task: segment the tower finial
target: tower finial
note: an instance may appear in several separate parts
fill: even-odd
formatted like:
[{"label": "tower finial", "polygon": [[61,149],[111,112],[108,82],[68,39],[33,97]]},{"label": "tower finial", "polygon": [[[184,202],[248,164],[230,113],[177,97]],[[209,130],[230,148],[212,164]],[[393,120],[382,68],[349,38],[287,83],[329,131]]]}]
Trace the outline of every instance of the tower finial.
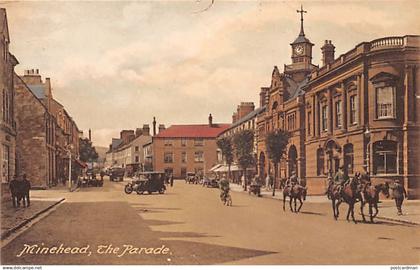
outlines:
[{"label": "tower finial", "polygon": [[298,12],[296,13],[300,13],[301,17],[301,27],[300,34],[298,35],[305,36],[303,26],[303,13],[307,13],[307,11],[303,10],[303,5],[301,5],[301,9],[296,11]]}]

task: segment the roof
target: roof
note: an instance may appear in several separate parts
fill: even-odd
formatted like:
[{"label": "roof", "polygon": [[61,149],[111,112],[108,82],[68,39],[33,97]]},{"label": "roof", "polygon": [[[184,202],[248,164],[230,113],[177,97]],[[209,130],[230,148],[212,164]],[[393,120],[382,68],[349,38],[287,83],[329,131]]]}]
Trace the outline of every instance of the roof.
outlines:
[{"label": "roof", "polygon": [[300,34],[295,40],[292,44],[303,43],[309,43],[313,44],[309,41],[310,40],[306,38],[305,35]]},{"label": "roof", "polygon": [[234,123],[227,129],[226,130],[234,128],[241,125],[241,124],[246,122],[251,119],[255,117],[261,113],[265,111],[266,107],[267,106],[262,106],[264,107],[260,107],[249,113]]},{"label": "roof", "polygon": [[27,85],[29,88],[34,94],[37,98],[41,99],[45,98],[45,94],[44,89],[42,85]]},{"label": "roof", "polygon": [[225,130],[230,127],[230,124],[213,124],[211,127],[207,124],[197,124],[195,125],[173,125],[166,129],[160,132],[155,138],[216,138],[219,134]]},{"label": "roof", "polygon": [[305,77],[303,81],[299,83],[296,83],[292,78],[286,77],[286,80],[289,86],[287,88],[288,96],[287,100],[293,99],[299,96],[304,94],[305,92],[302,88],[309,83],[309,78],[307,77]]}]

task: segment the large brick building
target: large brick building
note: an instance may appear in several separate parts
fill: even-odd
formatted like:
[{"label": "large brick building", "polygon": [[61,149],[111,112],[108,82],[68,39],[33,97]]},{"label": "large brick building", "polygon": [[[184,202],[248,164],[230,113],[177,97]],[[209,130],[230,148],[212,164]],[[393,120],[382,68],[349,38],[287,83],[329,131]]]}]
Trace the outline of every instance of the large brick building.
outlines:
[{"label": "large brick building", "polygon": [[331,41],[327,39],[321,49],[323,62],[321,68],[312,64],[312,43],[305,37],[302,19],[299,37],[291,44],[292,50],[292,65],[285,65],[282,74],[276,66],[273,71],[270,86],[262,88],[260,94],[260,103],[268,109],[258,119],[258,161],[261,175],[274,174],[272,164],[268,161],[265,146],[265,134],[276,129],[286,129],[292,134],[285,158],[281,163],[279,170],[280,176],[288,177],[293,170],[306,182],[310,194],[321,194],[325,192],[327,176],[335,173],[342,164],[351,176],[356,172],[361,172],[365,164],[374,182],[398,179],[402,180],[411,198],[419,196],[420,170],[418,164],[420,146],[418,141],[420,132],[419,119],[419,92],[420,36],[388,37],[358,44],[355,48],[337,57],[334,54],[335,48]]},{"label": "large brick building", "polygon": [[2,106],[0,120],[0,157],[1,163],[0,167],[1,189],[1,193],[2,199],[9,197],[8,188],[8,183],[15,174],[16,172],[16,160],[15,156],[16,148],[16,134],[15,101],[15,94],[13,84],[14,67],[19,63],[16,59],[9,51],[10,40],[6,12],[5,8],[0,8],[0,49],[1,53],[0,60],[0,95],[2,102]]},{"label": "large brick building", "polygon": [[174,177],[180,178],[184,178],[187,172],[208,172],[213,166],[217,164],[217,150],[216,139],[218,135],[230,126],[229,124],[218,124],[212,123],[212,116],[210,115],[208,124],[188,125],[173,125],[162,131],[157,135],[153,137],[152,149],[153,155],[153,169],[159,171],[164,171],[168,173],[173,173]]}]

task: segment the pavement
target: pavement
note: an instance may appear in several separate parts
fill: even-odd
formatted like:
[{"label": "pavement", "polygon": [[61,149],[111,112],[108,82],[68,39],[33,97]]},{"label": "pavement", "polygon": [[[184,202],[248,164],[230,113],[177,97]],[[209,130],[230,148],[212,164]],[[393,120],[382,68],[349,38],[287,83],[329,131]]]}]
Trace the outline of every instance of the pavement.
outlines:
[{"label": "pavement", "polygon": [[[337,222],[332,216],[329,202],[309,203],[305,202],[299,214],[291,213],[287,207],[285,212],[278,200],[259,198],[240,192],[232,192],[233,207],[226,207],[220,201],[219,190],[186,183],[182,181],[175,181],[174,187],[168,187],[166,194],[138,195],[134,193],[128,195],[123,192],[125,183],[105,181],[104,187],[81,188],[78,192],[54,191],[47,190],[38,197],[43,198],[65,195],[66,200],[47,215],[10,241],[1,247],[1,264],[38,264],[42,265],[61,264],[148,264],[173,265],[196,264],[237,264],[241,265],[258,264],[281,264],[285,265],[298,264],[383,264],[387,265],[420,263],[420,248],[418,240],[419,226],[411,224],[377,219],[374,224],[347,222],[342,213]],[[44,248],[65,247],[86,247],[87,253],[61,254],[23,252],[26,245],[37,245]],[[164,254],[146,254],[146,250],[156,250],[161,247],[168,248],[168,252]],[[356,218],[359,222],[362,218],[356,214]],[[129,252],[124,252],[129,247]]]},{"label": "pavement", "polygon": [[[13,207],[11,200],[5,202],[1,204],[1,240],[5,239],[14,232],[36,218],[43,213],[47,211],[51,208],[64,200],[64,198],[61,193],[63,192],[51,191],[47,192],[40,190],[35,190],[30,192],[30,206],[25,208],[22,204],[18,207]],[[59,196],[50,196],[55,194]]]}]

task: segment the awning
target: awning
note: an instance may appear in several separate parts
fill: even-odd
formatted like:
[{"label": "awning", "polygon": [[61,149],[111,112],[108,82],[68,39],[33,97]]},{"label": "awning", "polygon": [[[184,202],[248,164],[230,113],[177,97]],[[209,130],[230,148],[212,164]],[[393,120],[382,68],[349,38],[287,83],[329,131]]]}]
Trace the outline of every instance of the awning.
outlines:
[{"label": "awning", "polygon": [[208,171],[214,171],[224,165],[222,164],[218,164],[214,166]]}]

